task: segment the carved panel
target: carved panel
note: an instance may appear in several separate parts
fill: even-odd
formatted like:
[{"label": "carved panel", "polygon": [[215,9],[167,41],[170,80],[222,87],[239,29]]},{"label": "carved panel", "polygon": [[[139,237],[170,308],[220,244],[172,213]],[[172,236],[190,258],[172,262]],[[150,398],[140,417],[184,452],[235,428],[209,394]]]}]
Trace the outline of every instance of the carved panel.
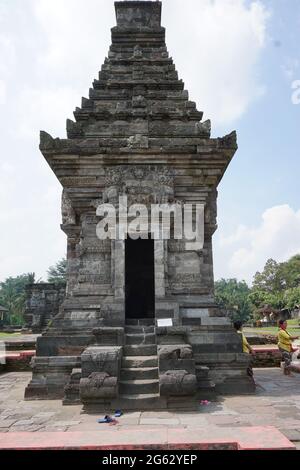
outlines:
[{"label": "carved panel", "polygon": [[173,202],[174,198],[174,182],[175,172],[172,168],[165,167],[145,165],[139,166],[119,166],[108,168],[105,175],[106,188],[103,195],[104,202],[117,203],[119,196],[127,196],[129,205],[137,203],[148,205],[158,203],[158,204]]},{"label": "carved panel", "polygon": [[74,209],[73,209],[71,201],[66,191],[64,190],[63,189],[62,196],[61,207],[62,217],[62,221],[63,225],[74,225],[76,222],[76,217]]}]

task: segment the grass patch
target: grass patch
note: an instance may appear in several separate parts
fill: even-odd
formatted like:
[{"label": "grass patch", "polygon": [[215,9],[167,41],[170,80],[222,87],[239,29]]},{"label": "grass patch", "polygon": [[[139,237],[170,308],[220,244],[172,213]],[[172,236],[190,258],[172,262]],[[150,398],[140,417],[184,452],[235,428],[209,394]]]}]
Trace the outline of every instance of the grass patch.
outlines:
[{"label": "grass patch", "polygon": [[14,333],[8,334],[10,333],[4,333],[0,332],[0,338],[7,338],[16,337],[22,335],[19,333]]},{"label": "grass patch", "polygon": [[[276,336],[278,332],[278,328],[276,327],[262,327],[260,328],[244,328],[244,331],[250,333],[254,333],[258,335],[271,335]],[[300,336],[300,329],[298,328],[296,328],[288,327],[288,332],[293,336]]]},{"label": "grass patch", "polygon": [[288,320],[288,326],[290,327],[294,326],[295,327],[299,327],[300,325],[300,319],[291,319],[293,320]]}]

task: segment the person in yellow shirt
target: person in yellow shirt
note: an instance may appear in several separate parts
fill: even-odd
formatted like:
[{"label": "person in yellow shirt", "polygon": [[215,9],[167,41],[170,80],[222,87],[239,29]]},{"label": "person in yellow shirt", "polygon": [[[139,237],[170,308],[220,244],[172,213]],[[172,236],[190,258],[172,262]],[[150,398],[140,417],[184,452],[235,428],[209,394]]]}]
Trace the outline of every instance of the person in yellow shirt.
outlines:
[{"label": "person in yellow shirt", "polygon": [[279,322],[278,343],[278,347],[281,353],[282,353],[282,357],[284,362],[284,375],[291,375],[291,368],[293,348],[292,344],[294,340],[298,339],[300,337],[294,337],[290,335],[287,330],[287,320],[280,320]]},{"label": "person in yellow shirt", "polygon": [[235,322],[234,323],[234,327],[238,334],[240,334],[242,337],[243,352],[249,354],[253,354],[254,352],[247,340],[242,330],[243,329],[243,325],[241,321],[237,321]]},{"label": "person in yellow shirt", "polygon": [[[242,343],[243,351],[244,353],[253,355],[254,353],[253,349],[252,348],[248,342],[247,339],[242,330],[243,330],[243,325],[241,321],[237,321],[235,322],[234,323],[234,327],[238,334],[240,334],[242,337]],[[248,376],[253,377],[253,372],[252,365],[253,361],[251,360],[247,369],[247,372]]]}]

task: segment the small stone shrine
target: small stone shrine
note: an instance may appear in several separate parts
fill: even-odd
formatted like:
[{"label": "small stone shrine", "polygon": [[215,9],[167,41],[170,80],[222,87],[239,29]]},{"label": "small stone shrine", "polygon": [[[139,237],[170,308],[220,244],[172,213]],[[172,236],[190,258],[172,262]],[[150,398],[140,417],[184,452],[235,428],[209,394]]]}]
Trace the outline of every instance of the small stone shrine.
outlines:
[{"label": "small stone shrine", "polygon": [[[191,101],[168,53],[165,42],[165,30],[161,25],[161,1],[123,1],[115,3],[117,26],[112,29],[112,44],[97,79],[79,108],[75,110],[75,122],[67,120],[67,139],[53,138],[45,132],[41,132],[40,150],[63,187],[62,206],[62,229],[67,236],[68,265],[66,298],[52,324],[37,342],[37,354],[33,366],[33,377],[25,392],[26,399],[45,399],[62,398],[65,404],[83,403],[84,407],[136,409],[169,408],[188,405],[196,398],[211,390],[221,393],[239,394],[253,392],[255,382],[246,374],[250,358],[242,352],[241,336],[235,333],[230,322],[215,303],[212,248],[212,237],[217,227],[217,188],[237,148],[235,131],[222,138],[210,138],[211,121],[202,121],[202,114]],[[158,240],[148,236],[138,240],[99,240],[95,230],[100,219],[96,212],[100,203],[108,203],[118,207],[119,197],[127,195],[128,204],[145,204],[148,208],[157,203],[198,204],[204,211],[203,247],[192,246],[186,239]]]}]

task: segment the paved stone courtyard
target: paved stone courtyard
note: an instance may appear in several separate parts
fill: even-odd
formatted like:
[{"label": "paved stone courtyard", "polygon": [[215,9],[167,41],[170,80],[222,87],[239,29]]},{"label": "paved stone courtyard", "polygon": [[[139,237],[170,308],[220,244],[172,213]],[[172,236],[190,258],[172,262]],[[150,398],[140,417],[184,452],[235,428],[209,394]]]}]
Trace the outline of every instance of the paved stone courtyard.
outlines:
[{"label": "paved stone courtyard", "polygon": [[220,397],[207,406],[199,405],[199,412],[168,411],[136,412],[127,412],[118,420],[118,424],[113,427],[106,424],[98,424],[97,419],[103,417],[103,414],[95,415],[81,414],[82,406],[62,406],[61,401],[24,401],[23,396],[25,387],[30,379],[30,373],[8,373],[0,376],[0,433],[19,432],[67,432],[72,431],[89,432],[106,429],[113,430],[136,430],[137,426],[140,430],[160,429],[178,427],[189,429],[197,427],[212,431],[213,429],[261,426],[274,426],[280,431],[300,449],[300,376],[284,377],[280,369],[255,369],[255,378],[258,385],[256,396],[238,396]]}]

